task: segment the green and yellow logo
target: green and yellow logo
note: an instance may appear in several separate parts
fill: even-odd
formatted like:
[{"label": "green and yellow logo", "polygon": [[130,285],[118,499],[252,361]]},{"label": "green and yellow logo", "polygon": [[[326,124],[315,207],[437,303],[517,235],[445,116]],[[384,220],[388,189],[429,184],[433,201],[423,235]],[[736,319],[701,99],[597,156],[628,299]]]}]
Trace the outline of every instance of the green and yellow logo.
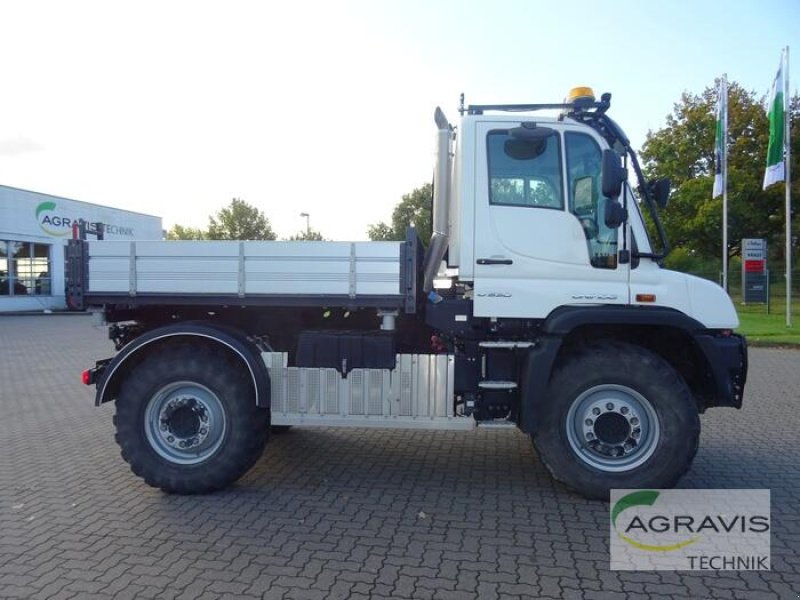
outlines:
[{"label": "green and yellow logo", "polygon": [[40,227],[44,232],[50,235],[60,237],[70,235],[72,226],[73,219],[56,214],[57,204],[52,201],[44,201],[39,204],[36,209],[36,217]]},{"label": "green and yellow logo", "polygon": [[646,543],[633,539],[630,535],[632,531],[657,534],[664,533],[675,533],[678,528],[666,517],[657,515],[646,521],[637,515],[625,524],[618,525],[617,520],[623,512],[634,507],[643,506],[653,507],[659,497],[660,492],[652,490],[640,490],[626,495],[619,499],[614,505],[611,512],[612,525],[620,538],[627,543],[640,550],[651,552],[668,552],[681,549],[698,541],[700,537],[691,537],[682,541],[665,544],[656,544]]},{"label": "green and yellow logo", "polygon": [[[61,237],[71,235],[73,224],[80,222],[80,218],[64,216],[57,208],[56,202],[52,201],[45,201],[38,204],[35,211],[36,218],[41,229],[46,233],[52,236]],[[118,236],[134,237],[134,228],[129,226],[122,226],[113,224],[103,223],[106,234],[112,234]]]}]

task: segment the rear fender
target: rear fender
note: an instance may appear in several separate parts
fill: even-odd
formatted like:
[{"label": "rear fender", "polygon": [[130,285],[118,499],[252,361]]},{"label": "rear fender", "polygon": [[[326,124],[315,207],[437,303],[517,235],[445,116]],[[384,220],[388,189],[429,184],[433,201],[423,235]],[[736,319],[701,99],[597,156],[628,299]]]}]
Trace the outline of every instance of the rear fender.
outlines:
[{"label": "rear fender", "polygon": [[245,367],[253,386],[257,407],[270,408],[270,389],[268,372],[257,347],[241,331],[217,324],[186,322],[154,329],[138,337],[125,346],[104,368],[96,384],[97,388],[95,403],[98,406],[115,398],[126,375],[136,364],[166,344],[184,339],[191,343],[202,343],[221,348]]}]

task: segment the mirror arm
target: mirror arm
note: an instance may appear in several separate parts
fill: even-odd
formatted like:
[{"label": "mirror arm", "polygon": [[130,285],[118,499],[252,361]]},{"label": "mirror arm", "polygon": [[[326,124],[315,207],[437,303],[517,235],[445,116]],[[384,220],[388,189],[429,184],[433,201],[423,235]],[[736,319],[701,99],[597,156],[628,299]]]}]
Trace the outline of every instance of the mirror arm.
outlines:
[{"label": "mirror arm", "polygon": [[630,145],[625,145],[625,152],[626,160],[630,157],[639,185],[639,189],[642,196],[647,204],[657,230],[662,246],[662,252],[649,256],[643,253],[639,256],[660,260],[664,258],[670,253],[671,249],[667,236],[662,223],[660,219],[653,199],[650,194],[637,158]]},{"label": "mirror arm", "polygon": [[[628,194],[626,193],[627,181],[622,184],[622,192],[623,200],[622,204],[625,217],[622,226],[622,233],[623,243],[621,251],[618,254],[618,259],[620,264],[626,264],[630,263],[631,256],[628,247],[627,235],[629,223],[628,200]],[[626,152],[623,161],[623,167],[627,173],[628,163],[628,157]]]}]

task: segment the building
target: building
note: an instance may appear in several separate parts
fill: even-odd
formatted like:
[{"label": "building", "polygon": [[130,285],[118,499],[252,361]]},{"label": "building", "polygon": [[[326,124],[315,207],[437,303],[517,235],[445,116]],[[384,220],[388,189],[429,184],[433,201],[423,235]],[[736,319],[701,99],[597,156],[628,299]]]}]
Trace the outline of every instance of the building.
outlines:
[{"label": "building", "polygon": [[65,244],[72,235],[72,224],[80,220],[104,223],[105,240],[155,240],[163,238],[162,221],[159,217],[28,191],[0,185],[0,312],[16,311],[61,310],[66,309],[65,292]]}]

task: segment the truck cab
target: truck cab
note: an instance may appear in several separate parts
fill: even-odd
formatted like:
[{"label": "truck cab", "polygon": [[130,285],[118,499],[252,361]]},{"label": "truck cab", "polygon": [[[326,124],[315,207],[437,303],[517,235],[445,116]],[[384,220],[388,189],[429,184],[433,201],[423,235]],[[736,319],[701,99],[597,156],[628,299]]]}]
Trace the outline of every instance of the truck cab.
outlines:
[{"label": "truck cab", "polygon": [[[572,305],[666,306],[699,319],[708,328],[731,329],[738,327],[738,318],[729,297],[719,286],[689,275],[669,271],[658,265],[668,249],[666,238],[661,239],[661,254],[654,253],[642,212],[655,200],[633,192],[650,188],[637,164],[625,170],[634,182],[633,188],[626,177],[619,196],[603,195],[603,155],[619,150],[626,164],[637,159],[621,129],[608,118],[613,130],[595,118],[605,114],[603,103],[596,103],[589,88],[576,88],[567,100],[584,99],[580,107],[555,117],[538,115],[536,105],[468,107],[457,129],[446,123],[454,148],[448,147],[449,163],[441,158],[436,163],[450,169],[443,182],[447,192],[436,199],[446,205],[447,220],[438,222],[450,238],[446,261],[454,280],[440,279],[439,285],[450,286],[456,280],[473,287],[474,315],[483,317],[544,319],[557,308]],[[622,206],[625,216],[622,223],[609,221],[609,210]],[[653,206],[653,217],[658,222],[658,214]]]}]

